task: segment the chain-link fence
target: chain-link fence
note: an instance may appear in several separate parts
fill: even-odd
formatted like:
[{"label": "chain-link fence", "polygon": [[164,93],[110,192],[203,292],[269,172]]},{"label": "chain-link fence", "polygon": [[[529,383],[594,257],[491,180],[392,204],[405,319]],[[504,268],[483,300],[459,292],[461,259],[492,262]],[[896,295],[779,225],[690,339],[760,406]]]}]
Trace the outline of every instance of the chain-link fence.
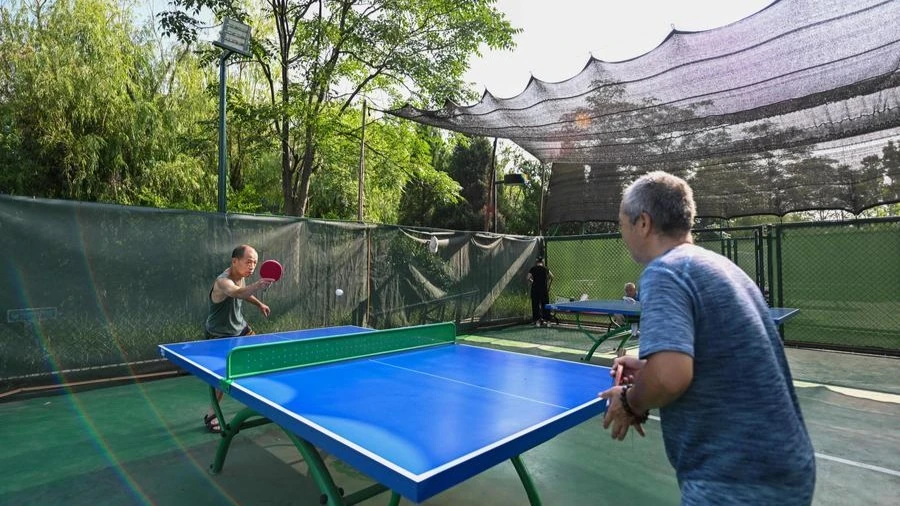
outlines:
[{"label": "chain-link fence", "polygon": [[[272,308],[268,320],[247,303],[243,313],[257,333],[346,324],[385,328],[452,320],[462,327],[504,318],[521,318],[527,309],[525,274],[537,252],[537,238],[278,217],[215,214],[0,196],[0,235],[3,239],[0,307],[0,393],[21,387],[144,374],[172,367],[158,358],[157,344],[201,338],[209,291],[216,276],[229,266],[232,248],[244,242],[255,246],[261,259],[278,259],[285,267],[283,278],[258,296]],[[440,238],[435,254],[426,245],[431,237]]]},{"label": "chain-link fence", "polygon": [[[786,344],[900,355],[900,217],[839,222],[797,223],[694,231],[694,243],[730,258],[755,281],[772,306],[800,308],[800,314],[783,328]],[[546,246],[548,265],[555,277],[550,299],[599,298],[621,298],[625,283],[638,281],[642,268],[632,260],[619,234],[549,237]]]},{"label": "chain-link fence", "polygon": [[898,353],[900,349],[900,219],[877,219],[837,223],[787,224],[776,226],[772,232],[774,245],[773,270],[778,281],[774,301],[775,305],[801,308],[799,316],[789,324],[786,339],[790,343],[817,345],[850,350]]}]

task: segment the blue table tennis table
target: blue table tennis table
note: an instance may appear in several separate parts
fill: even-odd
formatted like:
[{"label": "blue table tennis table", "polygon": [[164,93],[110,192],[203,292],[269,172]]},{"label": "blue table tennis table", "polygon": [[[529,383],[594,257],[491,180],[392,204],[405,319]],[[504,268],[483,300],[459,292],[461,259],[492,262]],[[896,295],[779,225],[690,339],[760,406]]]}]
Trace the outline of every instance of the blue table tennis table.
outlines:
[{"label": "blue table tennis table", "polygon": [[[160,345],[160,354],[210,385],[210,392],[223,432],[210,472],[221,472],[232,438],[242,430],[273,422],[281,427],[302,454],[322,494],[321,505],[352,505],[390,490],[390,505],[398,504],[401,496],[418,503],[506,460],[512,461],[531,505],[542,504],[520,454],[605,411],[607,404],[596,395],[612,385],[609,368],[456,343],[456,330],[453,322],[380,331],[348,326],[243,337]],[[372,478],[377,483],[345,497],[326,467],[320,448]],[[221,389],[246,406],[227,422],[215,399],[213,387]]]},{"label": "blue table tennis table", "polygon": [[[629,300],[589,300],[552,303],[545,306],[546,310],[553,312],[570,313],[575,315],[577,328],[583,333],[594,343],[582,360],[589,361],[600,344],[611,339],[621,339],[615,349],[616,355],[622,355],[628,340],[636,335],[639,330],[639,326],[641,307],[640,302]],[[585,326],[580,318],[584,315],[605,315],[610,316],[610,325],[606,332],[598,334]],[[799,313],[799,309],[791,308],[770,308],[770,314],[777,326],[781,325],[794,317]],[[618,320],[611,318],[616,315],[622,316]]]}]

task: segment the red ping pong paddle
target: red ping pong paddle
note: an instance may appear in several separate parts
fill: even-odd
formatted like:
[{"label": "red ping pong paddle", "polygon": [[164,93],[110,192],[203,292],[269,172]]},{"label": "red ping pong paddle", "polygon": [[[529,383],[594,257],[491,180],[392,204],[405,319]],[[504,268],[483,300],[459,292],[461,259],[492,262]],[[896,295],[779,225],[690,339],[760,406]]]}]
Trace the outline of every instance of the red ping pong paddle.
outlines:
[{"label": "red ping pong paddle", "polygon": [[[615,373],[615,377],[613,387],[621,386],[624,367],[625,366],[619,365]],[[608,398],[607,402],[607,406],[611,405],[612,400]]]},{"label": "red ping pong paddle", "polygon": [[259,271],[260,277],[277,281],[281,278],[283,271],[282,265],[277,260],[266,260],[261,265]]}]

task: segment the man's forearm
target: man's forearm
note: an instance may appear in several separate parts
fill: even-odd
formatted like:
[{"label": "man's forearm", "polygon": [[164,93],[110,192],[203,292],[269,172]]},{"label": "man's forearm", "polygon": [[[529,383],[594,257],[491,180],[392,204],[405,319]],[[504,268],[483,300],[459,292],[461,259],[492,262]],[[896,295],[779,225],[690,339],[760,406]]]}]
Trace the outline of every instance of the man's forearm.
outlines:
[{"label": "man's forearm", "polygon": [[639,382],[631,386],[627,394],[629,404],[636,413],[643,413],[652,409],[665,406],[677,399],[679,395],[672,395],[656,387],[646,384],[646,382]]},{"label": "man's forearm", "polygon": [[[255,283],[238,288],[231,296],[237,298],[238,298],[252,302],[251,299],[255,299],[254,294],[259,290],[259,286]],[[258,304],[258,300],[253,304]]]},{"label": "man's forearm", "polygon": [[654,408],[664,407],[679,398],[689,386],[692,380],[693,372],[693,360],[690,356],[675,352],[662,352],[659,356],[655,355],[645,363],[637,380],[627,393],[629,404],[637,413],[642,413]]},{"label": "man's forearm", "polygon": [[255,297],[254,295],[250,295],[244,300],[246,300],[252,304],[259,308],[261,308],[262,304],[260,300]]}]

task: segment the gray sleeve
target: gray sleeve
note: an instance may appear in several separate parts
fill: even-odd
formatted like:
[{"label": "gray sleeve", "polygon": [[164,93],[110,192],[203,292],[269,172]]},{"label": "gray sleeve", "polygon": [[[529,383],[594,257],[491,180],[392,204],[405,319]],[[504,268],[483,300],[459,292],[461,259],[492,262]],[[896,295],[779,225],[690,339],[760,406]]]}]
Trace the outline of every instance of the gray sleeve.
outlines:
[{"label": "gray sleeve", "polygon": [[640,358],[646,358],[659,351],[676,351],[694,357],[694,342],[695,330],[693,314],[693,300],[688,285],[672,271],[663,267],[655,266],[646,268],[641,278]]}]

